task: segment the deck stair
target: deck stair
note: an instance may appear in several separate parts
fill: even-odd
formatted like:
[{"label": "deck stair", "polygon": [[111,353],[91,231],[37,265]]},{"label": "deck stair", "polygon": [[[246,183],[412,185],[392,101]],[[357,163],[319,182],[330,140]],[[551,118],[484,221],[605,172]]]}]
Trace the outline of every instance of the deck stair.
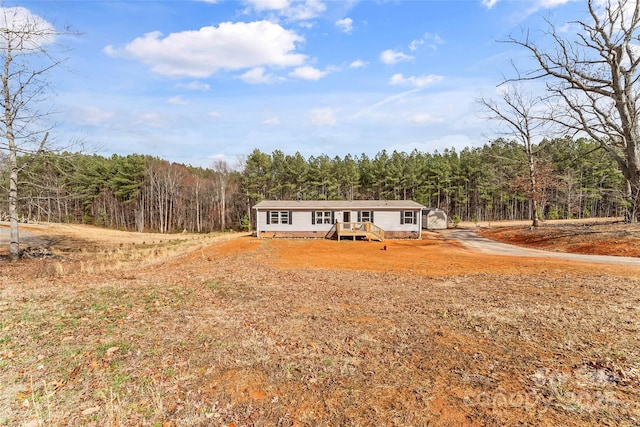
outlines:
[{"label": "deck stair", "polygon": [[343,238],[350,238],[353,240],[359,239],[384,241],[384,230],[378,226],[371,222],[337,222],[335,225],[335,233],[339,242]]}]

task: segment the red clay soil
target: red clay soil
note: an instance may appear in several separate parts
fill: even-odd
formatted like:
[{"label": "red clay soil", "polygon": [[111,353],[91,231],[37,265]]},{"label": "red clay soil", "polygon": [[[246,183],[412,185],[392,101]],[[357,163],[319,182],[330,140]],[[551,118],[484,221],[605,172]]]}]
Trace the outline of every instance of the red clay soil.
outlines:
[{"label": "red clay soil", "polygon": [[[486,254],[479,254],[463,247],[461,243],[447,239],[446,233],[427,233],[423,240],[396,240],[383,242],[345,241],[290,239],[257,240],[251,237],[242,238],[220,244],[216,250],[226,253],[236,254],[261,248],[258,254],[265,262],[282,269],[321,269],[371,271],[434,277],[443,277],[468,274],[565,274],[572,271],[579,272],[593,271],[593,264],[542,258],[520,257],[502,257]],[[494,235],[502,241],[515,244],[519,239],[508,240],[505,236],[518,235],[525,230],[498,229]],[[619,266],[598,265],[598,270],[618,273],[627,272],[633,276],[638,273],[636,268],[623,268]],[[640,247],[634,249],[640,257]],[[490,237],[494,236],[487,232]]]},{"label": "red clay soil", "polygon": [[[428,233],[422,241],[363,242],[316,240],[261,240],[247,236],[208,244],[137,267],[134,261],[122,269],[88,274],[72,268],[87,259],[29,260],[19,264],[0,263],[0,425],[130,426],[428,426],[637,426],[640,422],[640,274],[638,268],[564,261],[550,258],[506,257],[473,253],[442,233]],[[497,236],[528,234],[528,228],[508,234],[506,229],[490,229]],[[616,226],[615,238],[634,230]],[[584,239],[611,235],[586,232]],[[609,245],[601,238],[595,246]]]}]

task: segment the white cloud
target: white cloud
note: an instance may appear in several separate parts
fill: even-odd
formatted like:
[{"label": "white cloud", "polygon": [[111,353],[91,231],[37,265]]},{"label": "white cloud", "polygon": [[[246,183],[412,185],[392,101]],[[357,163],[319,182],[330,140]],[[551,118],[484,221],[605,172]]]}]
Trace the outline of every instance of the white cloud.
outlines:
[{"label": "white cloud", "polygon": [[25,32],[22,42],[25,43],[25,49],[32,49],[35,47],[45,45],[53,42],[55,38],[56,32],[54,26],[42,18],[34,14],[29,10],[23,7],[12,7],[10,8],[0,7],[0,26],[5,29],[16,30],[20,32]]},{"label": "white cloud", "polygon": [[273,83],[276,79],[273,74],[265,74],[265,70],[264,67],[257,67],[243,74],[240,78],[245,82],[251,84],[264,84]]},{"label": "white cloud", "polygon": [[288,74],[292,77],[307,80],[318,80],[327,75],[329,71],[322,71],[310,66],[302,66],[304,67],[299,67]]},{"label": "white cloud", "polygon": [[197,91],[208,91],[210,90],[210,86],[209,84],[196,81],[191,81],[193,82],[185,83],[178,83],[177,86],[178,87],[182,89]]},{"label": "white cloud", "polygon": [[262,124],[269,125],[280,125],[281,123],[279,117],[275,116],[270,118],[269,118],[262,121]]},{"label": "white cloud", "polygon": [[489,9],[493,8],[494,5],[498,3],[499,0],[482,0],[482,4]]},{"label": "white cloud", "polygon": [[444,77],[440,75],[436,75],[432,74],[415,77],[416,76],[405,77],[400,73],[399,73],[392,76],[388,84],[395,85],[409,85],[417,87],[423,87],[443,80]]},{"label": "white cloud", "polygon": [[102,50],[105,54],[112,57],[116,57],[120,55],[120,52],[112,45],[106,45]]},{"label": "white cloud", "polygon": [[301,28],[306,29],[308,30],[316,27],[317,25],[317,23],[313,21],[305,21],[298,23],[298,25]]},{"label": "white cloud", "polygon": [[80,120],[86,123],[93,124],[98,124],[106,122],[114,116],[114,112],[106,111],[98,107],[89,106],[89,107],[83,107],[80,116]]},{"label": "white cloud", "polygon": [[236,70],[266,65],[285,67],[301,65],[305,61],[306,55],[295,53],[296,43],[304,41],[301,36],[276,24],[266,21],[232,23],[228,22],[221,23],[218,27],[212,26],[204,27],[197,31],[187,31],[171,34],[163,38],[160,32],[151,32],[135,39],[125,46],[122,51],[117,51],[109,45],[104,49],[105,53],[112,55],[120,53],[148,64],[154,72],[168,76],[186,76],[200,78],[208,77],[221,70]]},{"label": "white cloud", "polygon": [[409,45],[409,49],[412,51],[414,51],[418,49],[418,47],[424,44],[424,40],[422,39],[417,39],[412,41],[411,41]]},{"label": "white cloud", "polygon": [[167,125],[167,121],[163,119],[162,115],[156,112],[148,112],[146,113],[142,113],[138,114],[134,123],[137,126],[147,126],[155,128],[163,128]]},{"label": "white cloud", "polygon": [[437,50],[439,46],[445,43],[445,42],[440,36],[428,33],[425,33],[422,38],[414,40],[409,44],[409,50],[413,51],[417,50],[419,46],[425,45],[430,49]]},{"label": "white cloud", "polygon": [[287,18],[294,20],[307,20],[312,19],[317,17],[326,10],[326,6],[322,1],[316,0],[307,0],[303,2],[294,2],[290,8],[284,13]]},{"label": "white cloud", "polygon": [[366,67],[366,66],[368,63],[364,61],[360,60],[354,60],[349,66],[349,68],[361,68]]},{"label": "white cloud", "polygon": [[407,118],[408,121],[416,124],[435,123],[441,123],[445,120],[441,117],[434,116],[430,114],[426,113],[416,114],[412,115]]},{"label": "white cloud", "polygon": [[219,119],[221,116],[220,112],[212,111],[207,114],[207,116],[210,118],[215,119]]},{"label": "white cloud", "polygon": [[387,49],[381,53],[380,58],[383,63],[392,65],[400,62],[414,59],[414,56],[407,55],[401,52],[390,50],[392,49]]},{"label": "white cloud", "polygon": [[526,15],[530,15],[542,9],[551,9],[564,4],[573,0],[539,0],[532,2],[530,6],[526,11]]},{"label": "white cloud", "polygon": [[562,5],[572,0],[539,0],[539,6],[542,8],[554,8],[554,7]]},{"label": "white cloud", "polygon": [[329,108],[318,108],[320,109],[315,109],[310,112],[310,124],[316,126],[334,126],[337,122],[333,109]]},{"label": "white cloud", "polygon": [[257,12],[275,12],[282,16],[292,20],[300,21],[312,19],[317,17],[326,10],[326,6],[321,0],[245,0],[244,3]]},{"label": "white cloud", "polygon": [[189,103],[180,96],[176,96],[174,97],[170,98],[166,101],[170,104],[175,105],[188,105]]},{"label": "white cloud", "polygon": [[350,119],[357,119],[371,115],[374,111],[378,110],[387,105],[397,103],[402,103],[413,94],[421,90],[414,88],[401,93],[392,95],[387,97],[380,101],[374,103],[362,109],[354,114]]},{"label": "white cloud", "polygon": [[352,19],[347,17],[348,18],[341,19],[335,22],[335,24],[340,30],[341,31],[345,33],[351,33],[353,29],[353,21]]},{"label": "white cloud", "polygon": [[244,3],[247,4],[255,10],[259,12],[276,10],[277,11],[285,10],[291,6],[289,0],[245,0]]}]

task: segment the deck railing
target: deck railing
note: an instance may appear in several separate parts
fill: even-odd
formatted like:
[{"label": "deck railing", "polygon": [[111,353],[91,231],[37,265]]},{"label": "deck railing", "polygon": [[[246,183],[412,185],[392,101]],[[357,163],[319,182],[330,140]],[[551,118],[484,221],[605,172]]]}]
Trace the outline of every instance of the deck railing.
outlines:
[{"label": "deck railing", "polygon": [[341,237],[352,237],[354,240],[357,236],[368,238],[375,238],[381,241],[384,241],[384,230],[372,222],[338,222],[336,225],[336,230],[339,241]]}]

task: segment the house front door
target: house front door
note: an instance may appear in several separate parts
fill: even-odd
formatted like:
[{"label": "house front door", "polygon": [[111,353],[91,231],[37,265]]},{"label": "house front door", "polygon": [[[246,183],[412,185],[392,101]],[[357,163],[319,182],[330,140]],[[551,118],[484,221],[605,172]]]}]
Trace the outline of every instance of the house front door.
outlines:
[{"label": "house front door", "polygon": [[343,222],[347,223],[350,222],[350,216],[351,212],[350,211],[347,211],[343,212]]}]

